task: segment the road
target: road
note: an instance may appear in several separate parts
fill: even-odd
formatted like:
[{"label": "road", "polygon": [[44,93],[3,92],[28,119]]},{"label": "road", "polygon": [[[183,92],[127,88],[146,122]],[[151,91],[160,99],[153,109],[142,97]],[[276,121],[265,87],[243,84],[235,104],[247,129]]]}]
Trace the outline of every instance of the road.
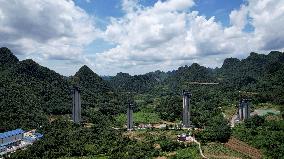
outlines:
[{"label": "road", "polygon": [[194,141],[197,145],[198,143],[200,155],[205,159],[208,159],[203,153],[202,151],[200,142],[198,142],[194,137],[193,139],[193,143]]}]

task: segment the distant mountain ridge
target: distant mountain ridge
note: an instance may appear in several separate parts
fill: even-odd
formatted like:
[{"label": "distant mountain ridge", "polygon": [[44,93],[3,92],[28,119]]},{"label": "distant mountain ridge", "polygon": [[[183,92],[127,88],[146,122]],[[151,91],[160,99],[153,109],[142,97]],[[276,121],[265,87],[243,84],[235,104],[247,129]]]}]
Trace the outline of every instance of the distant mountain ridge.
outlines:
[{"label": "distant mountain ridge", "polygon": [[165,79],[170,75],[166,73],[161,71],[157,71],[153,72],[147,73],[143,75],[137,75],[131,76],[131,75],[127,73],[123,73],[121,72],[116,74],[118,75],[111,77],[107,80],[113,88],[115,88],[121,91],[128,92],[140,92],[140,93],[148,91],[154,87],[156,85],[160,84],[165,81]]}]

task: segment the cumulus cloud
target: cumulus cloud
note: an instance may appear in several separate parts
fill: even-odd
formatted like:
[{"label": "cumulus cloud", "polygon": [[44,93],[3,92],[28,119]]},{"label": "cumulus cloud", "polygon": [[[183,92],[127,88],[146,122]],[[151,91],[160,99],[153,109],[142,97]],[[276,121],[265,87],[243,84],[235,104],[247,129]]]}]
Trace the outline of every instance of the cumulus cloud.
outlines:
[{"label": "cumulus cloud", "polygon": [[239,10],[234,10],[230,13],[229,18],[230,16],[230,21],[233,26],[241,30],[247,25],[248,21],[248,8],[244,5],[243,4]]},{"label": "cumulus cloud", "polygon": [[194,1],[192,0],[170,0],[163,2],[159,1],[154,5],[153,9],[157,11],[157,12],[168,11],[180,11],[190,8],[188,7],[192,7],[194,5]]},{"label": "cumulus cloud", "polygon": [[122,0],[122,10],[123,10],[128,13],[129,13],[139,10],[141,6],[139,5],[139,1],[137,0]]},{"label": "cumulus cloud", "polygon": [[0,0],[0,44],[3,46],[8,46],[17,54],[21,54],[41,56],[42,58],[49,59],[68,60],[77,59],[81,57],[83,53],[84,46],[90,43],[99,35],[99,31],[95,27],[91,16],[90,16],[83,10],[75,5],[73,1],[69,0],[13,0]]},{"label": "cumulus cloud", "polygon": [[[232,11],[229,16],[231,26],[225,26],[220,22],[216,21],[214,17],[208,17],[202,16],[196,11],[192,11],[191,7],[196,4],[191,0],[175,0],[159,1],[150,7],[140,7],[137,0],[124,0],[123,5],[127,14],[121,18],[112,18],[111,23],[104,32],[105,39],[118,46],[102,53],[96,55],[97,66],[106,69],[118,68],[133,73],[144,73],[144,70],[166,69],[171,67],[172,69],[185,63],[198,62],[207,66],[220,66],[223,59],[230,56],[244,58],[250,51],[265,51],[275,49],[284,49],[284,31],[282,28],[284,24],[284,1],[264,0],[249,0],[238,9]],[[254,29],[252,32],[247,32],[245,28],[249,25]],[[143,70],[139,69],[143,65]]]},{"label": "cumulus cloud", "polygon": [[[138,0],[121,0],[121,8],[125,14],[121,17],[114,18],[110,17],[110,23],[105,25],[106,30],[100,30],[96,28],[91,15],[90,17],[84,10],[75,5],[74,1],[70,0],[0,0],[0,45],[9,47],[18,54],[22,54],[31,57],[39,57],[39,59],[52,59],[72,61],[85,63],[96,69],[99,74],[114,74],[121,71],[128,72],[134,74],[143,73],[156,70],[170,70],[175,69],[179,66],[196,62],[203,65],[211,67],[220,66],[224,58],[229,57],[246,57],[250,51],[266,52],[270,50],[284,50],[284,1],[270,0],[248,0],[237,9],[233,10],[228,16],[230,20],[230,26],[225,26],[213,17],[206,17],[197,11],[193,10],[194,0],[160,0],[151,6],[142,6]],[[88,55],[84,54],[84,49],[87,45],[92,43],[96,38],[102,38],[109,43],[111,43],[113,47],[103,52],[92,55]],[[246,31],[248,27],[252,28],[251,31]]]},{"label": "cumulus cloud", "polygon": [[254,0],[250,0],[248,5],[247,7],[249,11],[249,15],[252,20],[252,25],[254,26],[255,30],[255,38],[259,39],[259,44],[260,42],[261,48],[259,49],[269,50],[276,49],[276,50],[284,48],[284,31],[283,27],[284,23],[284,1],[266,0],[260,0],[262,1]]}]

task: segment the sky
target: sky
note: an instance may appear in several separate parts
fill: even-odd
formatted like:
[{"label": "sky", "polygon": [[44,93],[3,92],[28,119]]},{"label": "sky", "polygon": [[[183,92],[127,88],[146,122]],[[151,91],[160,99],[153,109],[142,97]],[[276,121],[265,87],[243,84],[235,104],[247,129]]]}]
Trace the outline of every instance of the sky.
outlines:
[{"label": "sky", "polygon": [[241,59],[245,58],[252,52],[268,54],[272,50],[284,51],[284,0],[278,0],[23,0],[0,0],[0,47],[7,47],[21,60],[30,59],[63,75],[67,76],[74,75],[82,65],[86,65],[100,75],[115,75],[119,72],[124,72],[132,74],[142,74],[156,70],[167,71],[176,69],[181,66],[197,63],[204,66],[213,68],[221,66],[225,58],[234,57]]}]

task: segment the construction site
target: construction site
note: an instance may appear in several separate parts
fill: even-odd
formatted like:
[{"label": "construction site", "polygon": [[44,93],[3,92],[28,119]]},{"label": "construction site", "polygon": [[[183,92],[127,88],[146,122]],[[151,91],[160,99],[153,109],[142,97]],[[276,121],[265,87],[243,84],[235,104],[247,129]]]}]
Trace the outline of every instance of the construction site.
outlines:
[{"label": "construction site", "polygon": [[[124,135],[136,140],[148,140],[145,138],[149,135],[160,136],[158,135],[165,134],[169,137],[168,140],[175,140],[184,144],[193,144],[198,146],[199,152],[201,157],[203,158],[249,158],[256,159],[261,158],[262,155],[259,149],[254,148],[235,138],[231,138],[227,143],[219,145],[214,144],[219,148],[227,150],[224,152],[212,152],[211,145],[205,146],[198,142],[194,136],[193,131],[202,131],[202,129],[193,127],[195,126],[191,124],[192,115],[191,117],[191,106],[190,102],[192,94],[190,91],[182,90],[182,117],[179,123],[169,122],[163,121],[159,123],[138,123],[135,121],[133,113],[134,113],[135,103],[128,103],[127,108],[126,118],[126,122],[123,128],[113,128],[116,129],[124,129],[128,131]],[[233,127],[237,124],[243,122],[248,119],[252,115],[256,112],[251,112],[251,99],[241,98],[237,107],[236,112],[231,119],[231,127]],[[73,89],[73,113],[72,118],[75,123],[80,123],[79,119],[81,110],[81,104],[79,91],[78,87],[77,89]],[[229,156],[233,154],[238,157]],[[156,144],[157,148],[159,148],[159,144]],[[212,83],[207,84],[211,85]]]},{"label": "construction site", "polygon": [[[126,107],[126,120],[123,127],[115,127],[112,129],[121,130],[125,130],[124,135],[134,140],[142,141],[146,141],[150,138],[156,140],[155,146],[157,149],[161,149],[161,141],[178,142],[180,147],[195,147],[202,158],[229,158],[227,159],[236,158],[245,158],[258,159],[262,157],[261,151],[249,145],[244,142],[232,137],[225,143],[211,143],[204,145],[196,139],[195,133],[206,130],[206,128],[198,128],[191,123],[195,116],[192,116],[191,98],[194,94],[187,90],[183,90],[181,93],[182,103],[178,103],[182,106],[180,110],[182,116],[178,122],[158,121],[160,122],[137,122],[134,115],[135,107],[135,103],[129,102]],[[36,141],[43,137],[43,135],[38,133],[34,130],[30,131],[24,131],[21,129],[18,129],[0,134],[0,156],[14,152],[19,149],[25,149],[28,145],[32,145]],[[230,126],[232,128],[248,119],[255,114],[259,114],[259,110],[251,112],[252,103],[250,98],[240,98],[237,108],[235,109],[235,113],[231,118]],[[81,99],[79,87],[74,87],[71,89],[72,103],[72,121],[77,124],[88,125],[87,128],[92,128],[92,123],[87,124],[82,121],[81,112],[82,112]],[[159,159],[171,157],[177,153],[176,151],[170,151],[159,158]],[[211,83],[207,85],[213,84]]]}]

